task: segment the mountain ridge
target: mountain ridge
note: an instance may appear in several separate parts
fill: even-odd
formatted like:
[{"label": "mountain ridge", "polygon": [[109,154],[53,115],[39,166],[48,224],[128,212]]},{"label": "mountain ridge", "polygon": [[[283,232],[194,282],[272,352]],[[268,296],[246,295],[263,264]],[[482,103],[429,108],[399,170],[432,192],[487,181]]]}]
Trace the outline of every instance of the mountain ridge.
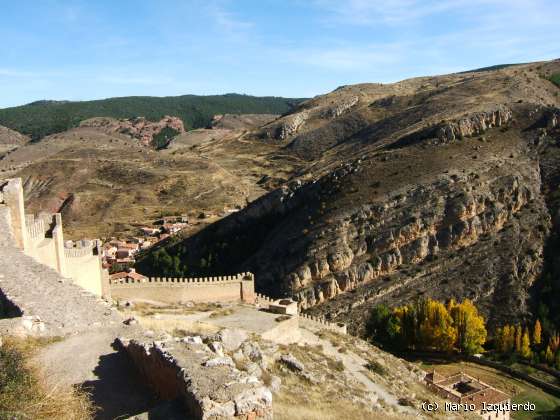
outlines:
[{"label": "mountain ridge", "polygon": [[248,114],[252,113],[283,114],[291,110],[293,106],[303,100],[298,98],[260,97],[238,94],[196,96],[188,95],[159,97],[145,96],[133,96],[110,98],[88,101],[60,101],[42,100],[19,106],[0,109],[0,124],[30,137],[36,141],[48,135],[62,132],[79,125],[81,121],[95,117],[129,118],[144,117],[151,121],[158,121],[166,115],[179,117],[187,128],[201,128],[209,125],[215,114]]}]

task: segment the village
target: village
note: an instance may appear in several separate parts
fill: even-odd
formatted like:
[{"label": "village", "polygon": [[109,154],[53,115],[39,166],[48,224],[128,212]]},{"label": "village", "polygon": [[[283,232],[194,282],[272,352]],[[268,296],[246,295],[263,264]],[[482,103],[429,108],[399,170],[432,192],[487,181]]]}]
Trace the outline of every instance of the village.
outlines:
[{"label": "village", "polygon": [[[124,238],[110,238],[103,243],[102,248],[102,267],[109,271],[111,281],[121,280],[126,279],[141,280],[146,277],[138,273],[132,268],[135,264],[137,255],[142,251],[144,251],[178,233],[189,226],[188,219],[186,215],[175,216],[163,217],[157,220],[150,226],[143,226],[138,229],[138,235]],[[71,241],[67,241],[66,247],[74,247],[77,243]],[[88,244],[80,244],[84,247]]]}]

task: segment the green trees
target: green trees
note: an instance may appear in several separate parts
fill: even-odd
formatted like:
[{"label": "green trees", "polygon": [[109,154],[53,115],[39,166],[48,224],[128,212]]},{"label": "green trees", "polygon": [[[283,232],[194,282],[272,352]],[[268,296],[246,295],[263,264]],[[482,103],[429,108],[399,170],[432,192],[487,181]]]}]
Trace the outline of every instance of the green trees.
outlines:
[{"label": "green trees", "polygon": [[234,114],[251,113],[283,114],[291,110],[294,105],[303,100],[272,97],[256,97],[244,95],[229,94],[227,95],[203,96],[188,95],[173,97],[125,97],[91,101],[71,102],[42,101],[17,107],[0,109],[0,124],[17,131],[31,136],[34,141],[51,134],[64,131],[76,126],[83,120],[94,117],[130,118],[142,116],[152,121],[157,121],[166,115],[176,116],[182,119],[186,128],[199,128],[207,126],[215,114],[234,113]]},{"label": "green trees", "polygon": [[167,147],[170,141],[180,133],[176,130],[170,127],[164,127],[158,134],[153,137],[152,141],[152,145],[158,150],[162,149]]},{"label": "green trees", "polygon": [[166,249],[162,247],[157,250],[149,255],[150,263],[158,273],[165,277],[181,277],[187,275],[187,267],[185,263],[184,265],[178,255],[171,256]]},{"label": "green trees", "polygon": [[486,330],[483,317],[479,315],[475,306],[468,300],[458,303],[451,301],[447,306],[435,300],[427,299],[391,310],[386,305],[378,305],[372,310],[367,326],[368,333],[378,341],[398,349],[425,349],[443,351],[451,351],[455,349],[467,354],[472,354],[482,351],[482,346],[486,339]]}]

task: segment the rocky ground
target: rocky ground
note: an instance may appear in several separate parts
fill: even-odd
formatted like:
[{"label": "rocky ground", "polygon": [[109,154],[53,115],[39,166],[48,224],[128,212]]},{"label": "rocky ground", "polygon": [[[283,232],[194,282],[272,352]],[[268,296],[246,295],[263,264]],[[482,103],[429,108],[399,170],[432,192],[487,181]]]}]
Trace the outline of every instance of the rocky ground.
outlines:
[{"label": "rocky ground", "polygon": [[[134,338],[130,351],[138,353],[140,343],[148,348],[155,342],[159,347],[155,352],[167,353],[189,376],[202,369],[206,374],[196,374],[196,379],[188,380],[193,384],[189,389],[197,390],[200,399],[209,398],[214,402],[200,403],[211,410],[236,410],[235,398],[220,400],[218,396],[221,382],[227,370],[230,382],[251,383],[265,388],[253,394],[255,407],[263,404],[266,389],[270,392],[275,419],[297,419],[384,418],[413,418],[426,415],[420,408],[423,399],[434,400],[421,383],[423,372],[413,365],[396,358],[359,339],[309,326],[302,327],[291,343],[266,340],[245,330],[242,322],[235,328],[212,328],[192,321],[199,318],[206,324],[218,319],[224,311],[235,311],[235,304],[199,305],[160,305],[140,303],[121,308],[127,317],[134,317],[148,332]],[[197,384],[201,377],[213,378],[211,390],[203,383]],[[124,346],[130,346],[130,340],[124,340]],[[222,367],[218,371],[214,365]]]}]

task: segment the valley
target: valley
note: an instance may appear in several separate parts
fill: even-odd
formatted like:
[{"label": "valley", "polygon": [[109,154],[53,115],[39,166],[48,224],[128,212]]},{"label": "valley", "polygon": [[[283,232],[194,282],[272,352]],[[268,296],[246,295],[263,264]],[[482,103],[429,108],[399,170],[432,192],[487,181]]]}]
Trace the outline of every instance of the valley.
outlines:
[{"label": "valley", "polygon": [[[539,291],[539,280],[546,268],[546,247],[556,229],[547,191],[555,191],[557,183],[557,160],[559,88],[551,80],[560,70],[560,62],[554,61],[442,76],[417,78],[386,85],[372,83],[342,87],[299,104],[288,115],[216,115],[210,127],[178,132],[160,149],[130,131],[128,120],[86,120],[77,127],[30,142],[4,135],[3,143],[13,145],[0,161],[2,176],[22,176],[29,208],[34,211],[62,211],[70,238],[137,236],[139,228],[165,216],[187,215],[188,227],[156,248],[181,261],[181,272],[196,275],[231,274],[245,270],[256,273],[258,291],[277,297],[293,296],[304,311],[349,323],[353,332],[361,334],[368,309],[379,303],[397,304],[422,297],[470,299],[476,302],[493,325],[532,316]],[[168,271],[148,252],[141,255],[136,269],[149,276]],[[172,117],[159,123],[159,129],[171,123]]]}]

